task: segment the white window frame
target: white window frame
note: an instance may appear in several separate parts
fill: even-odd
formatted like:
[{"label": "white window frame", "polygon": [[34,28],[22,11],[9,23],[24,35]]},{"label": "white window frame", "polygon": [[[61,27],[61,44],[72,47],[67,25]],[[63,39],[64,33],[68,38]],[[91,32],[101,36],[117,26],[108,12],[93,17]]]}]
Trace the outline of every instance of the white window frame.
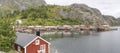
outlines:
[{"label": "white window frame", "polygon": [[40,40],[35,40],[35,45],[39,45],[40,44]]},{"label": "white window frame", "polygon": [[40,45],[40,51],[43,53],[47,52],[46,51],[46,45],[44,44],[42,45]]}]

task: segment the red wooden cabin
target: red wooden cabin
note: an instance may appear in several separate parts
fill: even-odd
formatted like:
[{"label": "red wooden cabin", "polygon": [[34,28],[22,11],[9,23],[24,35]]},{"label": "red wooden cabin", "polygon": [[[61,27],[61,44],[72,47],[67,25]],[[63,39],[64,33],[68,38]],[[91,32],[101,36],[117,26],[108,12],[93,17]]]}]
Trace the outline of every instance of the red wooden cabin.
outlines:
[{"label": "red wooden cabin", "polygon": [[15,50],[19,52],[20,53],[50,53],[50,43],[39,36],[31,35],[33,34],[21,33],[17,32],[17,34],[16,32],[17,38],[14,45]]}]

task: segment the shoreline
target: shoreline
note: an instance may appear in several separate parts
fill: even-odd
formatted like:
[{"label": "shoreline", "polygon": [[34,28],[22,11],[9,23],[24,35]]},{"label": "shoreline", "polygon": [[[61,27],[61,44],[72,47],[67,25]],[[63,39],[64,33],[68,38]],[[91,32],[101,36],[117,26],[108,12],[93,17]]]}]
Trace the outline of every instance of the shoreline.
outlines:
[{"label": "shoreline", "polygon": [[21,26],[17,26],[13,29],[16,31],[21,32],[25,32],[32,33],[30,32],[34,33],[34,32],[39,30],[40,31],[85,31],[83,30],[92,31],[106,31],[113,30],[117,30],[117,28],[112,28],[111,26],[107,25],[94,26],[88,25],[64,25],[62,26],[25,26],[27,27]]}]

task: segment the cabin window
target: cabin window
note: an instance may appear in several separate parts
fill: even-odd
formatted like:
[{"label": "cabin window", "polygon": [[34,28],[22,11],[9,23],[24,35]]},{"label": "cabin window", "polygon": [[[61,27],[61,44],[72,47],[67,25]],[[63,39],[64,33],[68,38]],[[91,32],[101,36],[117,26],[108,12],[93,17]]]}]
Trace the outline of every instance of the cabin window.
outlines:
[{"label": "cabin window", "polygon": [[40,49],[43,50],[45,49],[45,46],[43,45],[41,45]]},{"label": "cabin window", "polygon": [[35,42],[35,45],[39,45],[40,43],[39,39],[38,41],[37,39]]},{"label": "cabin window", "polygon": [[44,47],[46,47],[44,43],[43,45],[40,45],[40,50],[37,50],[37,53],[45,53],[46,48]]},{"label": "cabin window", "polygon": [[46,53],[45,52],[46,47],[45,44],[44,44],[40,46],[40,49],[42,53]]}]

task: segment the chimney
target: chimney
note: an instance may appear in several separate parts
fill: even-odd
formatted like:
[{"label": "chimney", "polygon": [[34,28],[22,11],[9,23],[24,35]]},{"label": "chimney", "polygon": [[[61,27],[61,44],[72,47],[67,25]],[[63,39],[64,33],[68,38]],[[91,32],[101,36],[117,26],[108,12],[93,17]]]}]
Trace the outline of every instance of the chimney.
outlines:
[{"label": "chimney", "polygon": [[37,30],[36,33],[37,36],[40,36],[40,30]]}]

